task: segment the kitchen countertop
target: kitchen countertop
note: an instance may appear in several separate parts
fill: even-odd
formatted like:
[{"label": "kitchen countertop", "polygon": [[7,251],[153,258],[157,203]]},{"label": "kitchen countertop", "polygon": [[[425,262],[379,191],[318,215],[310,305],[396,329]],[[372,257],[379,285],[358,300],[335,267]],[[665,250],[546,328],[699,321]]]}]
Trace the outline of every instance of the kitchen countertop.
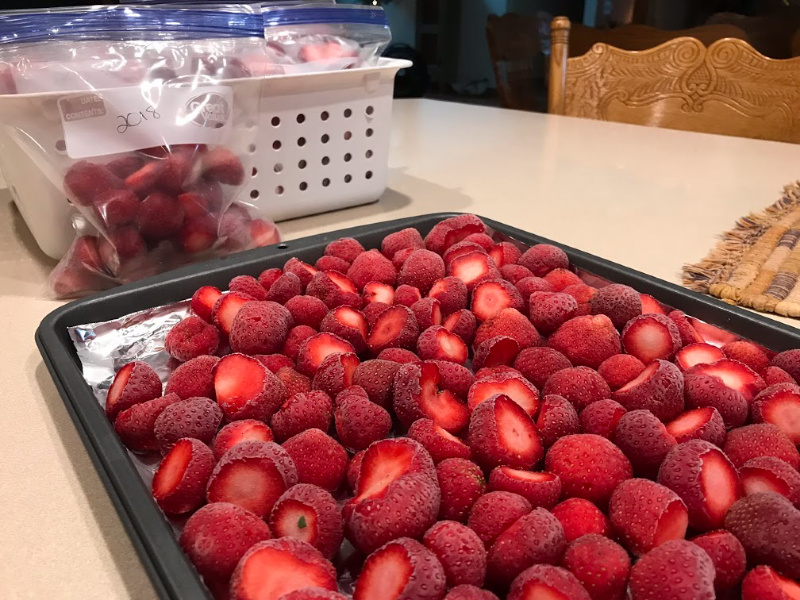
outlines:
[{"label": "kitchen countertop", "polygon": [[[388,189],[377,203],[279,224],[286,240],[371,222],[441,211],[474,212],[544,236],[677,283],[682,264],[703,258],[720,232],[731,227],[738,217],[764,208],[778,198],[784,185],[800,176],[800,145],[673,131],[425,100],[396,101],[389,165]],[[38,250],[6,191],[0,192],[0,332],[0,385],[5,433],[0,439],[0,515],[0,597],[9,599],[78,598],[82,600],[130,598],[151,600],[156,596],[41,360],[32,337],[42,317],[61,304],[44,297],[46,277],[54,262]]]}]

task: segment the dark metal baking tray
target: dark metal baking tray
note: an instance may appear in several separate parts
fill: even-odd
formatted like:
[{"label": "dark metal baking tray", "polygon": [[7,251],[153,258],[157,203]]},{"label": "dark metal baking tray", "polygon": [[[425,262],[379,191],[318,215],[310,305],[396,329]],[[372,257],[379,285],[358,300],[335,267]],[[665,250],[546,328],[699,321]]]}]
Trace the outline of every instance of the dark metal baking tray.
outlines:
[{"label": "dark metal baking tray", "polygon": [[[209,593],[177,543],[172,529],[158,508],[81,373],[81,366],[67,330],[71,326],[115,319],[130,313],[187,299],[200,285],[213,285],[224,288],[232,277],[239,274],[257,275],[266,268],[281,267],[292,256],[313,263],[331,240],[346,236],[357,238],[366,248],[376,248],[387,234],[409,227],[417,228],[424,236],[437,222],[455,213],[438,213],[366,225],[290,241],[221,258],[169,272],[67,304],[45,317],[36,331],[36,343],[70,415],[160,597],[166,599],[187,599],[210,598]],[[777,351],[800,347],[800,331],[789,326],[581,251],[489,219],[483,219],[494,231],[528,245],[545,242],[557,245],[564,249],[575,267],[610,281],[627,284],[669,306]]]}]

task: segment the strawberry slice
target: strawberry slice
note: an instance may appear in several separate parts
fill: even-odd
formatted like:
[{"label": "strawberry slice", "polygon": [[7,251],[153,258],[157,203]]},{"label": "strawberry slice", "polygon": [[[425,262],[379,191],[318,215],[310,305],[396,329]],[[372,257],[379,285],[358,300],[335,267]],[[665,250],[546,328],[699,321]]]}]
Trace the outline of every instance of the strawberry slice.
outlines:
[{"label": "strawberry slice", "polygon": [[666,430],[680,443],[694,439],[700,439],[708,441],[718,446],[723,445],[725,438],[725,424],[718,410],[711,406],[707,406],[688,411],[666,425]]},{"label": "strawberry slice", "polygon": [[353,345],[335,334],[323,332],[313,336],[304,341],[300,348],[297,361],[297,370],[306,375],[313,376],[326,358],[332,354],[343,353],[356,353]]},{"label": "strawberry slice", "polygon": [[394,482],[407,475],[419,474],[425,476],[435,478],[435,470],[429,455],[419,443],[403,438],[395,438],[380,441],[373,444],[368,448],[362,462],[355,497],[351,500],[351,504],[356,504],[364,500],[383,497]]},{"label": "strawberry slice", "polygon": [[292,592],[306,588],[318,588],[335,592],[338,588],[335,570],[319,551],[309,544],[299,540],[285,537],[257,543],[246,552],[237,566],[232,577],[230,591],[230,600],[278,600],[287,596]]},{"label": "strawberry slice", "polygon": [[775,425],[785,433],[793,443],[800,444],[800,386],[785,383],[771,386],[757,395],[752,406],[752,418],[754,423],[769,423]]},{"label": "strawberry slice", "polygon": [[161,161],[153,161],[147,163],[142,167],[127,177],[124,181],[125,187],[135,192],[139,197],[144,198],[155,190],[161,175],[162,165]]},{"label": "strawberry slice", "polygon": [[642,306],[642,314],[656,314],[665,315],[667,314],[663,307],[653,296],[646,294],[640,294]]},{"label": "strawberry slice", "polygon": [[692,317],[687,317],[688,321],[694,329],[703,339],[707,343],[720,347],[739,339],[736,335],[713,325],[701,321]]},{"label": "strawberry slice", "polygon": [[394,303],[395,291],[391,285],[384,283],[374,281],[366,284],[363,290],[363,298],[365,305],[374,302],[379,302],[391,305]]},{"label": "strawberry slice", "polygon": [[681,339],[677,326],[666,316],[658,314],[644,314],[630,319],[623,329],[621,336],[622,344],[626,352],[635,356],[646,365],[657,359],[670,360],[681,347]]},{"label": "strawberry slice", "polygon": [[218,460],[230,449],[239,444],[248,441],[273,441],[273,434],[269,426],[262,422],[254,419],[244,419],[246,420],[234,421],[224,426],[217,434],[213,441],[212,449],[215,457]]},{"label": "strawberry slice", "polygon": [[515,286],[509,282],[504,280],[483,281],[475,287],[472,295],[471,310],[478,320],[482,322],[487,320],[506,308],[513,308],[521,311],[524,307],[523,298]]},{"label": "strawberry slice", "polygon": [[426,329],[420,336],[417,342],[417,353],[422,360],[441,360],[453,362],[459,364],[464,364],[468,357],[468,349],[466,345],[459,336],[449,331],[442,326],[434,325]]},{"label": "strawberry slice", "polygon": [[692,374],[699,374],[710,375],[718,377],[723,381],[726,386],[741,393],[746,399],[750,403],[758,393],[765,389],[766,385],[763,379],[751,369],[745,365],[736,361],[728,359],[722,359],[710,364],[702,364],[697,366],[692,369]]},{"label": "strawberry slice", "polygon": [[457,257],[451,261],[447,267],[447,274],[461,279],[466,285],[470,291],[479,283],[486,280],[501,278],[499,270],[490,257],[484,252],[473,251]]},{"label": "strawberry slice", "polygon": [[445,251],[443,257],[446,266],[449,266],[452,261],[456,258],[474,251],[481,253],[486,253],[483,247],[476,243],[469,241],[462,241],[452,246]]},{"label": "strawberry slice", "polygon": [[347,276],[335,271],[328,271],[327,274],[330,278],[337,286],[341,291],[351,293],[357,293],[358,290],[355,284]]},{"label": "strawberry slice", "polygon": [[275,537],[289,537],[306,542],[318,550],[327,558],[332,558],[340,546],[343,538],[341,510],[329,492],[315,485],[300,483],[284,493],[275,505],[270,515],[269,526]]},{"label": "strawberry slice", "polygon": [[508,366],[512,365],[520,349],[519,343],[511,337],[501,335],[487,339],[480,344],[475,351],[473,362],[473,368],[476,372],[482,368],[489,368],[503,365]]},{"label": "strawberry slice", "polygon": [[742,583],[742,600],[800,600],[800,584],[791,579],[782,576],[769,566],[760,565],[748,572]]},{"label": "strawberry slice", "polygon": [[213,372],[213,380],[216,399],[227,420],[231,421],[249,418],[267,420],[276,412],[286,398],[286,388],[277,377],[270,372],[255,358],[234,352],[222,358],[215,366]]},{"label": "strawberry slice", "polygon": [[160,397],[162,393],[162,384],[156,372],[147,363],[136,361],[124,365],[116,374],[107,394],[105,409],[109,418],[113,421],[120,412],[135,405]]},{"label": "strawberry slice", "polygon": [[414,348],[419,332],[418,324],[413,313],[408,307],[401,305],[395,305],[383,311],[376,320],[369,333],[367,341],[370,350],[376,355],[386,348],[401,348],[410,349]]},{"label": "strawberry slice", "polygon": [[351,343],[358,353],[362,352],[367,348],[366,340],[368,333],[368,323],[366,317],[362,312],[346,306],[340,306],[327,313],[320,325],[320,331],[334,334]]},{"label": "strawberry slice", "polygon": [[507,396],[500,394],[493,397],[479,404],[472,413],[469,423],[468,442],[478,463],[486,469],[504,465],[519,469],[529,469],[543,457],[544,450],[532,419],[519,405]]},{"label": "strawberry slice", "polygon": [[444,243],[444,249],[445,251],[454,245],[464,240],[472,234],[479,234],[485,232],[485,226],[479,223],[467,223],[460,227],[451,229],[445,234]]},{"label": "strawberry slice", "polygon": [[744,495],[750,495],[763,492],[773,492],[785,496],[796,508],[800,503],[800,474],[790,465],[777,457],[769,456],[762,456],[748,460],[739,470],[741,484]]},{"label": "strawberry slice", "polygon": [[211,320],[220,330],[224,335],[230,335],[234,319],[243,305],[255,299],[251,296],[240,292],[227,292],[219,297],[212,309]]},{"label": "strawberry slice", "polygon": [[211,248],[218,238],[217,233],[217,222],[213,216],[207,214],[200,217],[190,218],[185,219],[178,233],[183,250],[190,254],[196,254]]},{"label": "strawberry slice", "polygon": [[502,466],[496,468],[490,473],[489,482],[489,490],[494,491],[504,491],[520,495],[529,501],[533,507],[543,507],[549,509],[553,508],[557,503],[561,493],[561,482],[558,476],[545,472],[534,472]]},{"label": "strawberry slice", "polygon": [[394,407],[398,418],[407,428],[419,418],[428,418],[450,433],[457,433],[465,428],[469,421],[469,410],[454,393],[448,390],[437,391],[441,380],[439,368],[435,363],[427,362],[421,365],[405,364],[396,372],[394,380]]},{"label": "strawberry slice", "polygon": [[445,573],[439,561],[433,553],[418,542],[409,538],[400,538],[387,544],[368,557],[356,582],[354,600],[388,600],[404,598],[418,600],[437,600],[444,596],[446,584]]},{"label": "strawberry slice", "polygon": [[176,443],[160,463],[152,481],[152,492],[156,502],[166,514],[181,514],[194,510],[203,502],[206,486],[214,468],[214,459],[213,454],[206,444],[195,439],[183,438]]},{"label": "strawberry slice", "polygon": [[283,271],[286,273],[293,273],[300,279],[303,286],[307,286],[311,281],[318,270],[313,266],[293,257],[288,260],[284,266]]},{"label": "strawberry slice", "polygon": [[718,347],[703,343],[693,343],[683,347],[675,356],[675,361],[682,371],[687,371],[692,367],[699,364],[710,364],[725,358],[725,354]]},{"label": "strawberry slice", "polygon": [[497,394],[504,394],[519,405],[532,417],[536,416],[540,403],[539,391],[523,377],[516,373],[506,373],[494,375],[479,379],[470,387],[467,401],[470,411],[474,410],[479,404]]}]

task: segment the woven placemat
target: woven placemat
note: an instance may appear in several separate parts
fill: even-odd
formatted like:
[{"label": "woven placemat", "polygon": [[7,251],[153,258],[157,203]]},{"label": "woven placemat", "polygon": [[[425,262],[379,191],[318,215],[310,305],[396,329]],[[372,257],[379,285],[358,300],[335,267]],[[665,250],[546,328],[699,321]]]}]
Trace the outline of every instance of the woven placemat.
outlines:
[{"label": "woven placemat", "polygon": [[752,213],[738,220],[734,228],[722,234],[720,241],[701,262],[683,266],[683,279],[685,287],[715,296],[728,303],[785,316],[800,317],[800,231],[800,181],[785,187],[783,197],[760,213]]}]

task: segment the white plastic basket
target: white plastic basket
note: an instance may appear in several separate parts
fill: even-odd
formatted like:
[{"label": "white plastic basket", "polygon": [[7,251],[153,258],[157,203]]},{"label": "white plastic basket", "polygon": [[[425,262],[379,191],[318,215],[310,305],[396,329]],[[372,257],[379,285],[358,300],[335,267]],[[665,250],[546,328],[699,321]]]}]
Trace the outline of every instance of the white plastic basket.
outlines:
[{"label": "white plastic basket", "polygon": [[[254,138],[240,140],[234,150],[251,154],[253,167],[238,201],[254,206],[262,215],[277,221],[368,203],[378,199],[386,186],[394,78],[398,70],[412,65],[409,61],[382,58],[377,66],[340,71],[300,74],[230,81],[235,94],[252,93],[252,86],[261,84],[260,126],[254,129]],[[59,259],[66,253],[75,236],[72,221],[75,210],[60,189],[51,182],[61,180],[58,173],[44,173],[25,146],[48,143],[63,149],[63,131],[55,104],[63,92],[1,96],[0,101],[5,117],[25,122],[27,131],[35,130],[36,136],[22,137],[9,128],[0,128],[0,167],[11,195],[37,243],[47,255]],[[63,161],[70,161],[64,152]]]}]

